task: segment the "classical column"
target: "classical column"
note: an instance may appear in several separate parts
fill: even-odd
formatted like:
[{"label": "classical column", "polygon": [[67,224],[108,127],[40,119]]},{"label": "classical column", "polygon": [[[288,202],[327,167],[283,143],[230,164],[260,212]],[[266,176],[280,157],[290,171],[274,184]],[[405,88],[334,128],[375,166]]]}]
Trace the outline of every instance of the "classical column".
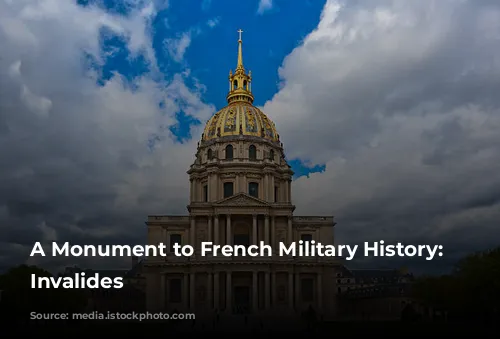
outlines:
[{"label": "classical column", "polygon": [[265,274],[265,309],[268,310],[269,310],[270,306],[270,282],[269,280],[270,276],[269,272],[266,271]]},{"label": "classical column", "polygon": [[195,201],[194,188],[194,184],[193,179],[190,179],[190,201]]},{"label": "classical column", "polygon": [[189,295],[189,288],[188,273],[185,273],[183,277],[183,291],[182,289],[183,295],[182,300],[184,308],[187,310],[189,306],[189,301],[188,303]]},{"label": "classical column", "polygon": [[214,275],[214,281],[213,285],[214,293],[214,309],[219,309],[220,295],[219,296],[220,289],[219,284],[220,280],[219,276],[219,272],[215,272]]},{"label": "classical column", "polygon": [[166,280],[166,276],[163,272],[160,277],[161,278],[160,283],[160,289],[161,287],[160,296],[160,308],[163,310],[165,308],[166,300]]},{"label": "classical column", "polygon": [[232,241],[231,222],[231,215],[229,214],[227,214],[226,219],[226,238],[227,245],[232,245]]},{"label": "classical column", "polygon": [[269,198],[268,201],[271,202],[275,202],[274,193],[275,182],[274,177],[273,175],[270,175],[270,180],[268,183]]},{"label": "classical column", "polygon": [[[162,227],[161,231],[162,235],[162,240],[159,242],[165,244],[169,244],[167,235],[167,231],[165,227]],[[172,249],[168,248],[169,251]]]},{"label": "classical column", "polygon": [[219,215],[215,215],[214,218],[214,244],[219,244],[219,228],[220,230],[219,223]]},{"label": "classical column", "polygon": [[277,295],[276,276],[276,272],[272,272],[271,275],[271,285],[272,297],[272,301],[271,305],[274,309],[276,307],[277,303]]},{"label": "classical column", "polygon": [[[208,176],[206,184],[207,186],[207,200],[206,202],[208,202],[212,201],[211,196],[211,173],[209,173]],[[202,197],[202,201],[205,202],[205,200],[204,192],[202,190]],[[202,189],[203,190],[203,186],[202,185]]]},{"label": "classical column", "polygon": [[275,218],[273,215],[271,218],[271,246],[272,246],[274,250],[274,248],[276,245],[276,238],[275,229],[276,227],[275,222]]},{"label": "classical column", "polygon": [[209,215],[208,218],[208,241],[211,242],[213,241],[213,236],[211,235],[213,235],[212,231],[213,233],[212,226],[212,215]]},{"label": "classical column", "polygon": [[195,303],[195,273],[190,273],[190,288],[189,305],[189,309],[192,310],[194,309]]},{"label": "classical column", "polygon": [[261,195],[261,197],[258,197],[266,201],[268,201],[268,174],[265,174],[264,177],[264,186]]},{"label": "classical column", "polygon": [[194,247],[196,250],[195,239],[195,233],[196,223],[196,219],[193,215],[191,218],[190,233],[190,245]]},{"label": "classical column", "polygon": [[232,278],[231,273],[232,272],[228,271],[226,273],[226,312],[232,312]]},{"label": "classical column", "polygon": [[287,231],[288,243],[290,246],[293,241],[293,235],[292,222],[292,218],[290,215],[288,218],[288,229]]},{"label": "classical column", "polygon": [[214,293],[213,284],[213,274],[210,272],[208,272],[207,275],[207,284],[208,302],[208,309],[212,310],[214,306],[213,297]]},{"label": "classical column", "polygon": [[322,292],[322,274],[323,273],[319,272],[317,274],[317,302],[318,310],[322,310],[322,297],[323,299]]},{"label": "classical column", "polygon": [[252,313],[257,313],[258,309],[258,271],[253,271],[252,291]]},{"label": "classical column", "polygon": [[257,216],[255,213],[253,216],[252,234],[252,243],[255,245],[257,245],[258,241],[257,236]]},{"label": "classical column", "polygon": [[295,275],[295,303],[296,311],[300,311],[299,307],[300,307],[301,302],[300,295],[300,273],[296,272]]},{"label": "classical column", "polygon": [[288,304],[290,309],[293,309],[294,307],[294,284],[293,279],[294,277],[293,272],[289,272],[288,275]]},{"label": "classical column", "polygon": [[266,214],[265,217],[265,225],[264,229],[265,235],[265,244],[269,245],[269,215]]}]

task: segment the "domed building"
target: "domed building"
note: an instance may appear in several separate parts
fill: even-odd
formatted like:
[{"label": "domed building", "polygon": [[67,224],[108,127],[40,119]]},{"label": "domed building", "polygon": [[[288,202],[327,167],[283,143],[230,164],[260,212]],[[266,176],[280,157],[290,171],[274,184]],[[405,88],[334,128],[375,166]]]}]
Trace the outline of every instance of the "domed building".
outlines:
[{"label": "domed building", "polygon": [[[177,257],[172,252],[167,257],[150,257],[145,260],[144,267],[147,279],[147,309],[152,310],[195,312],[198,318],[203,314],[299,315],[306,310],[312,310],[325,319],[335,316],[336,274],[339,264],[335,258],[278,256],[279,244],[312,240],[333,246],[334,240],[334,217],[294,216],[291,186],[293,172],[287,162],[279,134],[273,121],[263,112],[253,105],[252,82],[251,72],[247,72],[243,65],[241,31],[239,33],[236,70],[229,73],[228,104],[208,120],[199,143],[195,160],[188,171],[190,183],[189,216],[149,216],[147,223],[149,244],[165,243],[171,252],[175,243],[188,244],[196,249],[191,257]],[[216,245],[271,245],[273,250],[271,256],[242,256],[202,255],[202,242],[210,242]]]}]

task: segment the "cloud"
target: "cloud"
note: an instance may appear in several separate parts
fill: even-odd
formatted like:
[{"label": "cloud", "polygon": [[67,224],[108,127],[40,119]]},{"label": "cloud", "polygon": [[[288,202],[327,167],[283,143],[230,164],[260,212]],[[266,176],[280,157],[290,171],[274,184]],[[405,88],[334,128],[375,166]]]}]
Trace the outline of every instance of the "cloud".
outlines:
[{"label": "cloud", "polygon": [[468,251],[495,246],[500,233],[497,227],[500,198],[500,105],[497,89],[500,84],[499,33],[500,6],[494,2],[452,1],[363,1],[343,3],[329,0],[325,5],[318,26],[286,57],[280,70],[281,86],[279,91],[263,108],[275,121],[285,146],[288,158],[299,158],[314,164],[326,164],[326,171],[295,180],[292,191],[298,214],[334,214],[337,218],[337,241],[350,243],[377,240],[444,244],[445,256],[433,266],[448,264]]},{"label": "cloud", "polygon": [[272,0],[260,0],[259,3],[257,11],[258,14],[263,14],[266,12],[267,12],[273,8],[273,4]]},{"label": "cloud", "polygon": [[217,18],[210,19],[207,21],[207,25],[211,28],[213,28],[217,26],[220,22],[220,18],[219,17],[215,17]]},{"label": "cloud", "polygon": [[[168,54],[174,61],[179,62],[183,61],[185,53],[191,44],[193,39],[203,33],[202,25],[197,25],[182,33],[177,34],[176,38],[169,38],[165,39],[163,43],[164,47]],[[220,17],[216,17],[206,21],[206,25],[211,29],[217,26],[220,21]]]},{"label": "cloud", "polygon": [[[190,77],[189,72],[167,75],[159,73],[155,52],[152,46],[153,32],[150,25],[157,12],[156,1],[141,1],[141,7],[133,7],[127,15],[113,15],[95,6],[80,7],[71,1],[36,0],[14,1],[0,0],[0,43],[2,50],[0,65],[0,189],[0,267],[7,267],[25,261],[35,241],[70,241],[77,244],[108,243],[136,243],[146,235],[144,221],[147,215],[165,213],[167,208],[172,213],[183,213],[188,199],[189,185],[185,172],[194,158],[196,139],[179,145],[168,127],[178,124],[176,116],[180,111],[204,122],[215,110],[201,101],[199,92],[189,89],[185,83]],[[102,34],[119,37],[125,42],[129,60],[143,59],[150,71],[131,80],[116,72],[104,83],[97,81],[109,55],[102,48]],[[67,261],[44,259],[46,264],[69,265]],[[192,126],[192,134],[201,134],[198,126]],[[109,265],[107,261],[99,261],[100,265]]]},{"label": "cloud", "polygon": [[191,43],[192,39],[192,32],[188,31],[181,34],[177,38],[167,39],[164,42],[165,47],[169,54],[171,58],[177,62],[180,62],[184,58],[184,54]]}]

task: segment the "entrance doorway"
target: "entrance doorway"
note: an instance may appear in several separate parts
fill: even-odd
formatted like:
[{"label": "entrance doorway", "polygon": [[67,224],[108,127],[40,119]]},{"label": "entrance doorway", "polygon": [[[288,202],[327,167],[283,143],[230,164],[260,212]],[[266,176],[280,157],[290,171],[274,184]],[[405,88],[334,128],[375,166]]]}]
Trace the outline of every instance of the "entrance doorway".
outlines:
[{"label": "entrance doorway", "polygon": [[250,287],[248,286],[235,286],[234,289],[234,313],[239,314],[245,314],[250,313]]}]

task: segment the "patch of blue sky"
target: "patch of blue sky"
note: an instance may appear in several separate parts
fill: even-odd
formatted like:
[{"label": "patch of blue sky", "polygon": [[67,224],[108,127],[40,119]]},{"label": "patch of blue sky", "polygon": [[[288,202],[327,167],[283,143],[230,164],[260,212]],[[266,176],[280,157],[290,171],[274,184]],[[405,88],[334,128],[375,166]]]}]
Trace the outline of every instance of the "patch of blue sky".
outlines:
[{"label": "patch of blue sky", "polygon": [[[273,8],[265,14],[257,14],[258,1],[210,0],[170,0],[167,7],[159,11],[151,22],[151,31],[154,50],[159,68],[163,76],[159,81],[169,81],[177,74],[189,71],[189,76],[184,78],[187,86],[196,92],[198,83],[203,84],[207,90],[201,92],[201,97],[204,102],[213,104],[219,109],[226,105],[226,96],[228,89],[228,72],[236,67],[237,37],[237,29],[243,29],[243,50],[245,67],[252,71],[253,81],[252,89],[255,97],[255,105],[259,106],[271,99],[278,90],[280,80],[278,71],[285,58],[317,24],[325,1],[273,1]],[[100,75],[99,83],[103,84],[116,72],[132,83],[133,79],[149,71],[150,67],[143,56],[139,54],[132,57],[126,46],[125,38],[114,35],[103,29],[102,34],[102,51],[106,63],[97,70]],[[188,141],[193,137],[190,132],[193,125],[204,123],[187,114],[180,104],[181,109],[176,115],[177,123],[167,128],[179,144]],[[82,6],[97,5],[115,14],[128,15],[133,8],[131,4],[142,6],[145,2],[125,0],[77,0]],[[296,173],[294,178],[325,170],[325,165],[308,166],[301,159],[293,159],[289,162]],[[172,58],[168,48],[168,43],[181,38],[184,33],[189,35],[189,44],[178,59]],[[150,149],[159,141],[157,136],[153,136],[150,141]],[[89,65],[95,68],[96,64],[89,60]]]}]

